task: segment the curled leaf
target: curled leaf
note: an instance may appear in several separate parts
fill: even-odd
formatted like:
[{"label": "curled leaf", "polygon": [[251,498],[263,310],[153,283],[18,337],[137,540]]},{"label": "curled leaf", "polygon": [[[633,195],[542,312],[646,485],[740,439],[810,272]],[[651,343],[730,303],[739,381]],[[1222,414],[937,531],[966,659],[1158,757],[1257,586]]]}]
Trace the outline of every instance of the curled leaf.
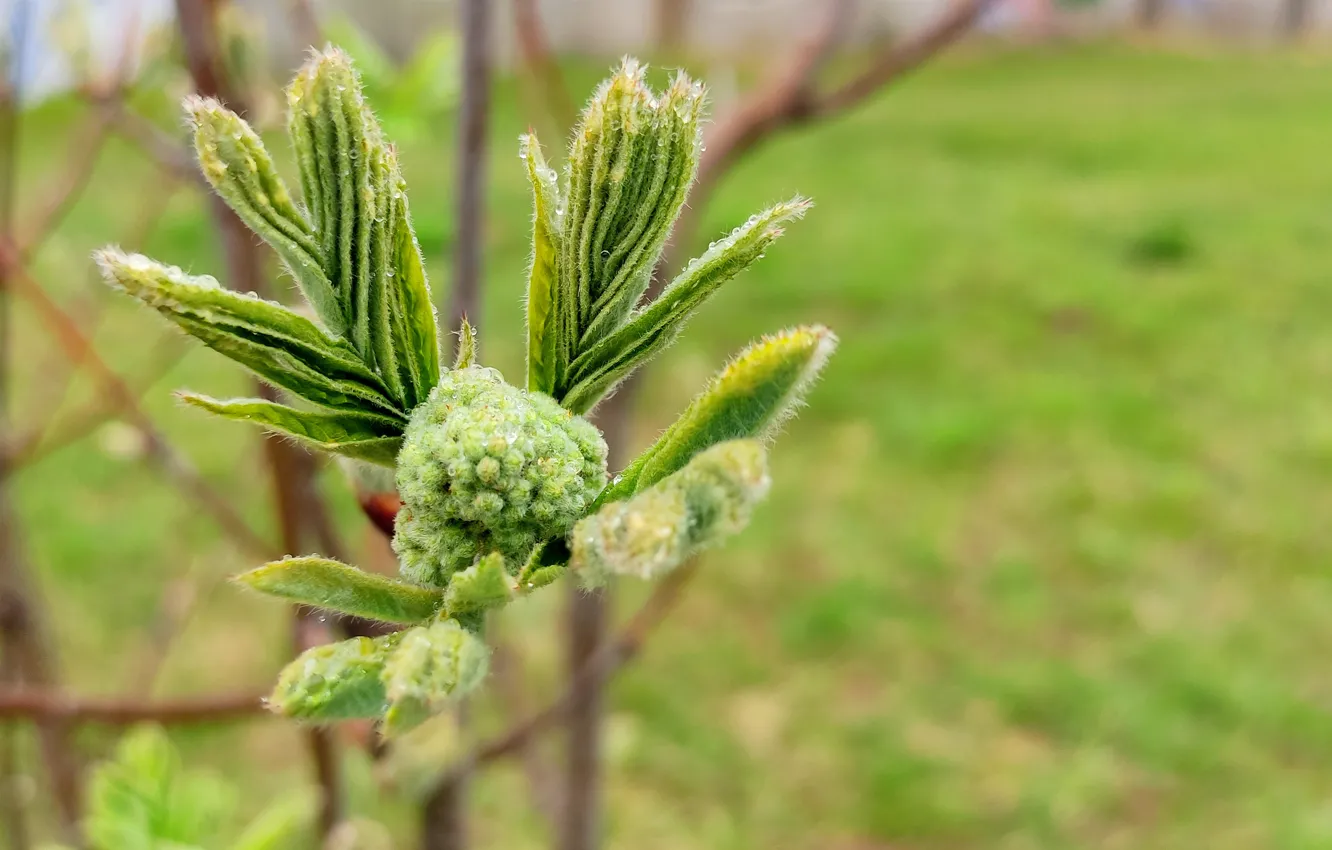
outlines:
[{"label": "curled leaf", "polygon": [[402,632],[375,639],[360,637],[312,648],[303,653],[285,667],[268,702],[270,708],[276,712],[297,719],[321,721],[379,717],[383,713],[386,696],[381,675],[390,652],[397,645]]},{"label": "curled leaf", "polygon": [[384,716],[384,733],[391,737],[409,730],[453,701],[472,691],[485,678],[489,662],[489,650],[481,640],[453,620],[443,620],[427,626],[416,627],[405,632],[383,670],[383,682],[389,706]]},{"label": "curled leaf", "polygon": [[508,603],[513,593],[512,581],[505,570],[504,559],[500,553],[493,552],[481,557],[475,565],[451,575],[444,597],[444,608],[451,617],[473,616]]},{"label": "curled leaf", "polygon": [[693,554],[741,530],[747,524],[754,505],[765,496],[769,485],[765,451],[760,443],[751,439],[719,443],[696,456],[683,468],[625,501],[608,503],[595,514],[579,522],[572,534],[572,566],[585,584],[597,587],[613,575],[633,575],[647,580],[673,570]]},{"label": "curled leaf", "polygon": [[529,390],[550,393],[554,391],[562,367],[558,362],[561,351],[558,341],[556,298],[560,288],[559,277],[561,243],[557,215],[560,203],[559,192],[554,171],[547,166],[536,137],[529,134],[521,138],[520,154],[526,165],[533,196],[533,253],[529,275],[526,305],[528,342],[527,349],[527,385]]}]

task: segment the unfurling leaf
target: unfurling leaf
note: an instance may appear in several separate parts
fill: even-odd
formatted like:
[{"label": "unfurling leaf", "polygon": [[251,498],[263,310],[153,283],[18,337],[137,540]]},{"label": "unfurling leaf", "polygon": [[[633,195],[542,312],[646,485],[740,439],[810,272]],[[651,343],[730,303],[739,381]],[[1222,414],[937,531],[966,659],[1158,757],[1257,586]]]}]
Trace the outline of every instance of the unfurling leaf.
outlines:
[{"label": "unfurling leaf", "polygon": [[650,486],[684,467],[696,455],[714,445],[727,440],[769,437],[794,410],[836,346],[836,336],[822,325],[794,328],[765,338],[747,348],[724,369],[647,451],[632,463],[603,497],[603,501],[619,499]]},{"label": "unfurling leaf", "polygon": [[405,631],[383,670],[383,681],[389,706],[384,716],[384,734],[391,737],[409,730],[453,701],[472,691],[485,678],[489,662],[489,650],[481,640],[453,620],[443,620],[427,626],[416,627]]},{"label": "unfurling leaf", "polygon": [[[627,58],[619,70],[599,88],[582,114],[568,157],[564,194],[560,197],[532,139],[523,140],[537,203],[534,277],[529,286],[529,356],[539,368],[530,373],[529,387],[544,390],[562,401],[576,382],[570,370],[577,359],[624,323],[645,289],[697,169],[701,140],[700,123],[704,94],[702,87],[680,74],[659,97],[644,84],[644,66]],[[553,249],[559,258],[553,270],[541,265],[545,252]],[[558,226],[559,237],[542,240],[541,228]],[[554,202],[555,216],[541,213]]]},{"label": "unfurling leaf", "polygon": [[293,602],[384,622],[408,624],[420,623],[433,617],[443,602],[442,593],[363,571],[336,561],[315,557],[299,557],[276,561],[237,576],[234,580],[250,588]]},{"label": "unfurling leaf", "polygon": [[741,530],[747,524],[754,505],[765,496],[769,485],[765,451],[760,443],[749,439],[720,443],[697,455],[682,469],[625,501],[606,504],[594,515],[581,521],[571,534],[572,552],[571,566],[587,586],[603,585],[611,575],[634,575],[647,580],[671,571],[693,554]]},{"label": "unfurling leaf", "polygon": [[397,633],[374,639],[361,637],[311,648],[284,667],[268,703],[273,711],[296,719],[323,721],[379,717],[383,712],[386,698],[384,684],[381,678],[385,663],[403,633]]},{"label": "unfurling leaf", "polygon": [[444,610],[452,617],[465,617],[478,615],[492,608],[500,607],[508,603],[513,593],[513,584],[505,569],[503,556],[496,551],[481,557],[475,565],[451,575],[444,597]]},{"label": "unfurling leaf", "polygon": [[330,50],[312,57],[288,88],[289,129],[323,269],[336,297],[351,344],[380,374],[392,396],[408,410],[424,398],[439,377],[439,358],[436,323],[419,251],[410,222],[404,185],[396,157],[365,101],[359,79],[342,51]]},{"label": "unfurling leaf", "polygon": [[327,329],[339,336],[347,330],[347,317],[323,268],[322,252],[311,224],[296,206],[261,140],[244,120],[211,98],[190,97],[185,102],[186,112],[194,128],[195,147],[202,172],[210,184],[249,228],[271,245],[293,274],[302,291]]},{"label": "unfurling leaf", "polygon": [[400,448],[403,425],[399,421],[370,414],[308,411],[300,410],[262,399],[219,400],[185,391],[179,395],[187,403],[228,419],[251,422],[272,432],[289,436],[310,447],[393,469]]},{"label": "unfurling leaf", "polygon": [[764,250],[783,234],[782,223],[802,217],[811,205],[807,200],[796,198],[758,214],[724,238],[713,243],[703,255],[690,262],[656,300],[635,315],[628,323],[601,341],[572,364],[570,380],[573,385],[564,398],[565,406],[577,413],[587,411],[619,382],[670,344],[693,313],[724,284],[763,256]]},{"label": "unfurling leaf", "polygon": [[555,172],[548,167],[535,136],[528,133],[520,138],[520,155],[526,164],[533,195],[533,248],[526,303],[528,343],[527,348],[527,386],[529,390],[550,394],[555,390],[559,365],[557,316],[555,302],[559,288],[560,246],[560,228],[558,217],[561,202]]},{"label": "unfurling leaf", "polygon": [[261,377],[319,406],[353,412],[374,411],[389,418],[404,419],[404,412],[389,397],[381,381],[345,341],[331,337],[313,323],[278,304],[221,288],[213,277],[189,275],[176,267],[160,264],[144,256],[107,249],[94,254],[108,283],[139,299],[209,346],[255,372]]}]

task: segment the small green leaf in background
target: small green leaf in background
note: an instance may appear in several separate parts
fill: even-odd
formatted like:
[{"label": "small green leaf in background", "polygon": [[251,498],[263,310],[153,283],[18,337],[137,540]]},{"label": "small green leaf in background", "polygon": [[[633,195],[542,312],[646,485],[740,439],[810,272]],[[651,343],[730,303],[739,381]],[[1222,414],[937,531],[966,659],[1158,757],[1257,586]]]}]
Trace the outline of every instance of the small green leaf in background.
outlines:
[{"label": "small green leaf in background", "polygon": [[656,300],[639,312],[625,325],[601,341],[572,364],[570,380],[574,384],[564,397],[563,404],[574,412],[583,412],[589,409],[618,383],[673,342],[691,315],[724,284],[762,257],[767,247],[783,234],[782,223],[802,217],[811,205],[806,199],[795,198],[752,217],[726,237],[713,243],[705,254],[689,263]]},{"label": "small green leaf in background", "polygon": [[329,336],[312,322],[278,304],[221,288],[215,279],[205,276],[190,276],[177,267],[163,265],[141,255],[105,249],[94,255],[108,283],[139,299],[212,348],[251,369],[262,378],[320,406],[355,412],[369,411],[394,418],[404,418],[404,413],[388,396],[381,381],[344,341]]},{"label": "small green leaf in background", "polygon": [[443,601],[442,593],[360,570],[337,561],[315,557],[292,557],[270,563],[235,577],[236,582],[261,592],[293,602],[383,622],[407,624],[420,623],[434,616]]},{"label": "small green leaf in background", "polygon": [[403,633],[401,641],[392,653],[383,670],[383,684],[390,706],[384,717],[384,735],[393,737],[409,730],[457,699],[475,689],[485,677],[489,662],[489,649],[481,640],[454,620],[443,620],[427,626],[413,628]]},{"label": "small green leaf in background", "polygon": [[624,502],[612,502],[578,524],[571,535],[573,553],[571,565],[586,586],[601,586],[613,575],[631,575],[648,580],[673,570],[694,554],[740,531],[748,522],[754,506],[766,495],[769,485],[765,449],[755,440],[736,440],[718,444],[695,456],[685,467]]},{"label": "small green leaf in background", "polygon": [[765,338],[745,349],[725,368],[646,452],[632,462],[603,499],[618,499],[649,486],[684,467],[696,454],[722,441],[740,439],[770,437],[798,405],[836,346],[836,335],[820,325],[794,328]]},{"label": "small green leaf in background", "polygon": [[236,792],[214,775],[183,773],[174,747],[162,729],[149,726],[132,730],[120,740],[113,758],[95,768],[90,785],[84,828],[88,842],[96,850],[161,850],[170,846],[179,850],[202,845],[214,837],[220,825],[234,808]]},{"label": "small green leaf in background", "polygon": [[379,717],[383,711],[386,697],[381,675],[387,658],[403,633],[396,633],[378,638],[359,637],[310,649],[285,666],[267,703],[273,711],[293,718],[318,722],[361,718],[370,719]]},{"label": "small green leaf in background", "polygon": [[183,391],[179,397],[186,403],[228,419],[251,422],[269,431],[291,437],[309,447],[393,468],[401,445],[402,423],[392,419],[371,414],[303,411],[261,399],[243,399],[221,400]]}]

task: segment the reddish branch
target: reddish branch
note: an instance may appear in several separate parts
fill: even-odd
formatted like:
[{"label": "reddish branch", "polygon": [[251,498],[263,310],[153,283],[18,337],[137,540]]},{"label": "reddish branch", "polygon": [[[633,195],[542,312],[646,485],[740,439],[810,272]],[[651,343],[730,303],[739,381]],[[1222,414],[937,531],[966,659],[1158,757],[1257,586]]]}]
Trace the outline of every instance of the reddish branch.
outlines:
[{"label": "reddish branch", "polygon": [[147,722],[166,724],[204,723],[268,715],[262,695],[241,693],[175,700],[146,700],[135,698],[80,698],[56,692],[40,690],[19,690],[11,692],[0,691],[0,720],[29,719],[41,720],[56,719],[72,722],[111,725],[130,725]]}]

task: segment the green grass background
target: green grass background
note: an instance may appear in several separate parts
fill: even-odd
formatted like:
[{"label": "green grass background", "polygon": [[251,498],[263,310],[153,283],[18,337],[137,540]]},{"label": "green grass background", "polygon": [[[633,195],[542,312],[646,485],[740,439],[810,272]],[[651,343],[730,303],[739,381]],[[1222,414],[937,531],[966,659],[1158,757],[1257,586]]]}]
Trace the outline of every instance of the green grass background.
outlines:
[{"label": "green grass background", "polygon": [[[635,438],[644,445],[734,351],[756,335],[798,322],[826,322],[843,346],[774,453],[774,492],[751,529],[716,554],[640,660],[614,684],[608,728],[610,847],[939,850],[1055,848],[1332,848],[1332,572],[1329,568],[1332,440],[1332,59],[1316,54],[1080,47],[957,52],[844,117],[777,138],[730,174],[704,213],[702,237],[725,231],[765,204],[803,192],[820,206],[707,308],[651,372]],[[132,456],[132,442],[113,426],[23,469],[15,483],[27,549],[53,615],[69,686],[90,695],[141,687],[162,638],[153,628],[164,595],[188,577],[199,599],[152,687],[159,696],[268,685],[288,652],[283,608],[225,585],[225,577],[253,564],[197,509]],[[125,236],[162,181],[132,149],[116,143],[101,160],[91,191],[37,259],[42,282],[65,304],[103,303],[98,348],[129,376],[160,355],[157,319],[101,292],[90,279],[88,251]],[[521,309],[530,215],[515,139],[527,120],[512,81],[501,82],[493,129],[483,356],[513,379],[521,373]],[[245,379],[211,352],[188,350],[145,403],[172,438],[255,523],[272,532],[258,440],[243,428],[178,408],[169,388],[244,393]],[[177,731],[188,762],[235,779],[245,812],[308,779],[297,729],[277,720]],[[444,125],[405,146],[402,157],[438,298],[446,298],[452,127]],[[57,395],[64,367],[34,313],[20,306],[15,388],[20,431],[92,397],[87,382]],[[476,847],[545,847],[516,767],[492,770],[474,789]],[[33,203],[54,180],[80,121],[71,103],[52,103],[25,117],[22,197]],[[203,201],[186,190],[143,251],[196,272],[222,273]],[[505,624],[547,691],[558,683],[558,591],[506,613]],[[351,751],[347,765],[354,809],[385,821],[408,847],[410,804],[376,784],[385,772]],[[360,546],[366,531],[336,474],[325,480],[349,540]],[[482,730],[502,726],[498,703],[483,697],[476,713]],[[618,602],[629,611],[645,589],[626,585]],[[602,70],[594,64],[573,76],[584,91]],[[110,736],[90,729],[81,740],[103,752]]]}]

